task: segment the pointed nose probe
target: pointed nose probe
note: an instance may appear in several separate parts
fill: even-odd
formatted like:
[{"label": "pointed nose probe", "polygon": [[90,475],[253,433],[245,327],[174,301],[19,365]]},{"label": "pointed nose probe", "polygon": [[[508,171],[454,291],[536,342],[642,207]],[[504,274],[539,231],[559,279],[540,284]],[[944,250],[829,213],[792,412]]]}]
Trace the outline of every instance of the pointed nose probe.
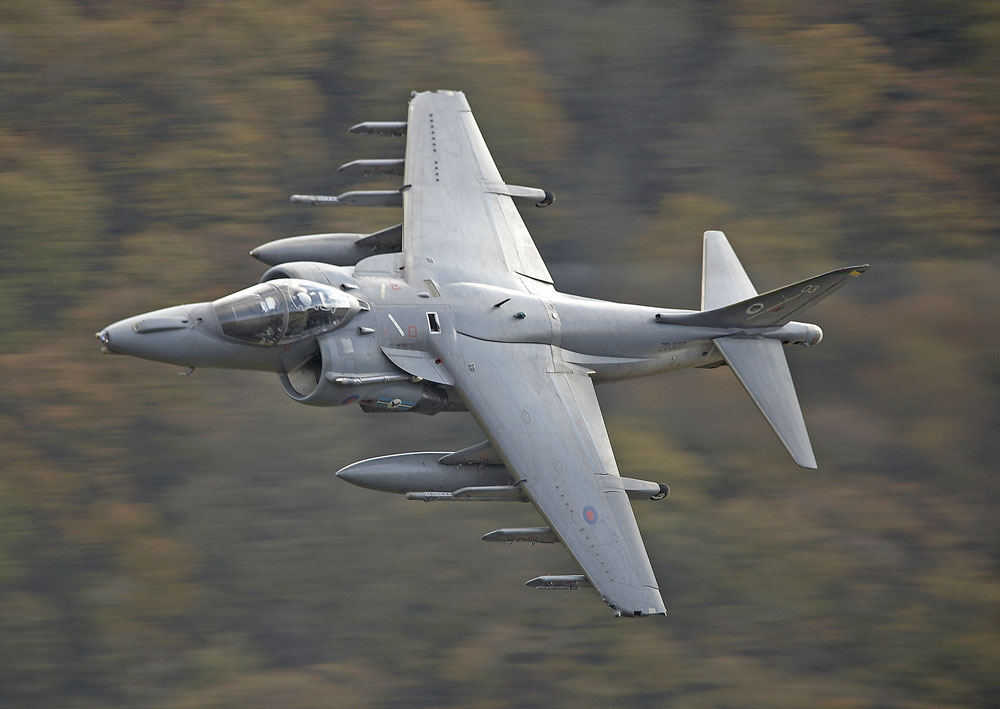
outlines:
[{"label": "pointed nose probe", "polygon": [[110,343],[111,339],[109,331],[106,329],[95,333],[95,335],[99,340],[101,344],[101,352],[104,354],[118,354],[110,348]]}]

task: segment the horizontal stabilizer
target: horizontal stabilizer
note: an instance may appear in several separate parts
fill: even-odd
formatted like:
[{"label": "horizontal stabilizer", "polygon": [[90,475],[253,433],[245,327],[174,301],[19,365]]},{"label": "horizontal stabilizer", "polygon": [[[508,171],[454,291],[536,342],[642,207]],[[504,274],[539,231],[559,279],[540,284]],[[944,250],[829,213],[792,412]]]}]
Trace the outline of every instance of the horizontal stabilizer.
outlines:
[{"label": "horizontal stabilizer", "polygon": [[839,269],[820,275],[759,295],[754,295],[737,303],[701,312],[657,314],[655,320],[660,323],[717,328],[747,328],[784,326],[793,316],[814,305],[841,287],[851,278],[856,277],[868,269],[868,264]]},{"label": "horizontal stabilizer", "polygon": [[779,341],[760,337],[727,337],[713,340],[729,365],[798,465],[807,468],[817,468],[816,462],[782,346]]},{"label": "horizontal stabilizer", "polygon": [[589,581],[584,575],[547,575],[534,578],[524,583],[524,585],[542,590],[579,590],[580,588],[592,586]]}]

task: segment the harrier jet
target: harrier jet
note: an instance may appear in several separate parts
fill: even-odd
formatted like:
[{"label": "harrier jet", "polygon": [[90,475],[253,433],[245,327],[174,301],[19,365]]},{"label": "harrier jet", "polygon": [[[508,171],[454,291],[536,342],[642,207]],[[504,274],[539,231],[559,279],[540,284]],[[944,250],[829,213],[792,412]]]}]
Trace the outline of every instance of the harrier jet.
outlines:
[{"label": "harrier jet", "polygon": [[234,368],[277,372],[283,389],[294,401],[315,406],[359,405],[364,412],[470,412],[487,436],[484,442],[453,452],[417,452],[379,457],[347,466],[336,474],[350,483],[426,501],[519,501],[532,503],[542,518],[538,527],[497,529],[483,536],[486,541],[561,543],[580,567],[576,573],[538,575],[525,583],[542,590],[592,587],[619,617],[665,614],[665,608],[629,500],[665,498],[667,485],[620,476],[595,391],[595,384],[696,367],[730,366],[799,466],[817,467],[783,352],[785,346],[814,345],[823,337],[819,326],[791,320],[868,267],[843,268],[759,295],[721,231],[705,232],[701,311],[630,305],[572,296],[557,291],[514,203],[548,206],[554,199],[548,191],[505,183],[496,167],[463,93],[438,91],[412,94],[406,122],[362,122],[349,130],[366,136],[406,137],[405,159],[354,160],[339,169],[348,174],[400,175],[403,185],[397,190],[344,192],[338,196],[294,195],[296,203],[402,207],[402,223],[370,234],[320,234],[280,239],[250,252],[269,266],[258,284],[215,301],[167,308],[118,321],[97,334],[105,350],[183,366]]}]

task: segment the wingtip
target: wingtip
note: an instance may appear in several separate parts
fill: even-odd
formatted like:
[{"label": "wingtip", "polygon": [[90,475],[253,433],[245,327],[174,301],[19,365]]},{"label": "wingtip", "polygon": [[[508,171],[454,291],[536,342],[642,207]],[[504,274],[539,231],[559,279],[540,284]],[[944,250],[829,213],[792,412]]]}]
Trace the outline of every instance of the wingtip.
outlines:
[{"label": "wingtip", "polygon": [[800,467],[811,470],[818,470],[818,465],[815,456],[811,449],[807,451],[802,451],[797,454],[793,454],[793,461]]}]

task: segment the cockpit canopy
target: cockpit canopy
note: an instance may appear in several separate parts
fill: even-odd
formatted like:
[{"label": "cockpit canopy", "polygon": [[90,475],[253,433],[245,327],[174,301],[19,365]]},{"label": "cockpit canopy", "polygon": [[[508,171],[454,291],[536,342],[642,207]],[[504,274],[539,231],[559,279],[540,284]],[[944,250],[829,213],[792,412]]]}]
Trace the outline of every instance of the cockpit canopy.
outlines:
[{"label": "cockpit canopy", "polygon": [[312,337],[341,326],[358,312],[360,305],[358,300],[337,288],[310,281],[285,278],[265,282],[212,302],[224,334],[250,344],[269,346],[294,342],[308,337]]}]

